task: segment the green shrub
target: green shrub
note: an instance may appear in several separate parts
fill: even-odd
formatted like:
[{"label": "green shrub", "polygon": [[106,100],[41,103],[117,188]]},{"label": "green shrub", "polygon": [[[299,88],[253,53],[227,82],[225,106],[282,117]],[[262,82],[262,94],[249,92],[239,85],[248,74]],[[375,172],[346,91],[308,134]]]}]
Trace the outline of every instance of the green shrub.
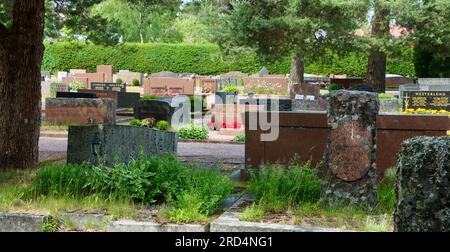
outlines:
[{"label": "green shrub", "polygon": [[293,207],[299,203],[304,202],[316,202],[320,200],[322,183],[318,176],[310,167],[309,163],[301,164],[296,161],[290,165],[288,169],[278,166],[263,167],[259,170],[259,174],[253,176],[250,182],[248,190],[253,194],[258,204],[268,211],[278,211],[285,210],[290,207]]},{"label": "green shrub", "polygon": [[72,83],[69,86],[70,90],[76,91],[80,89],[84,89],[86,88],[85,84],[78,81],[76,81]]},{"label": "green shrub", "polygon": [[116,81],[116,83],[121,84],[123,83],[123,80],[119,78],[117,78]]},{"label": "green shrub", "polygon": [[[72,69],[86,69],[92,72],[96,71],[96,66],[102,64],[110,64],[114,66],[115,71],[122,69],[145,73],[153,73],[162,71],[183,72],[192,72],[205,75],[225,73],[231,71],[241,71],[247,73],[255,73],[265,66],[273,74],[287,74],[290,70],[291,57],[286,57],[274,62],[265,62],[254,52],[247,50],[241,50],[230,55],[224,55],[218,45],[208,44],[124,44],[112,47],[81,43],[57,42],[46,42],[42,69],[54,72],[61,71],[68,71]],[[364,50],[350,53],[345,56],[339,56],[331,50],[327,50],[322,57],[312,60],[305,59],[305,72],[315,74],[322,74],[326,76],[333,74],[346,74],[350,76],[365,76],[367,72],[367,54]],[[409,76],[415,76],[414,61],[414,49],[408,48],[397,55],[388,55],[387,73]]]},{"label": "green shrub", "polygon": [[169,125],[167,121],[161,120],[162,121],[158,121],[156,125],[156,128],[163,131],[167,131],[169,129]]},{"label": "green shrub", "polygon": [[170,98],[172,97],[158,96],[145,96],[140,99],[145,100],[155,100],[165,98]]},{"label": "green shrub", "polygon": [[329,85],[328,88],[329,93],[330,92],[339,90],[342,89],[338,86],[340,85],[332,84],[334,85]]},{"label": "green shrub", "polygon": [[246,140],[246,139],[245,135],[237,135],[233,140],[233,141],[238,142],[245,142]]},{"label": "green shrub", "polygon": [[178,130],[178,134],[181,139],[198,140],[206,140],[209,138],[209,134],[207,129],[205,127],[201,126],[196,126],[193,124],[191,124],[191,125],[183,127]]},{"label": "green shrub", "polygon": [[240,91],[241,90],[237,87],[232,85],[228,85],[226,86],[223,88],[222,88],[221,92],[234,93],[239,93]]},{"label": "green shrub", "polygon": [[140,85],[140,81],[136,79],[133,79],[132,82],[132,86],[139,86]]},{"label": "green shrub", "polygon": [[142,121],[138,119],[134,119],[130,121],[129,124],[131,126],[140,126],[138,127],[142,126]]}]

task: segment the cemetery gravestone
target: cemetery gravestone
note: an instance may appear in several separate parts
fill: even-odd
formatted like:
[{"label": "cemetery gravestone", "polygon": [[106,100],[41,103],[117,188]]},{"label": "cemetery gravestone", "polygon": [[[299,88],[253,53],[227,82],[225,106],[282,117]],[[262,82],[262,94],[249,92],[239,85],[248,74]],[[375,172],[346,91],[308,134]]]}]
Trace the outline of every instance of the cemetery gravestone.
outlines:
[{"label": "cemetery gravestone", "polygon": [[419,78],[418,80],[418,84],[421,85],[450,85],[450,78]]},{"label": "cemetery gravestone", "polygon": [[342,201],[350,203],[360,203],[367,206],[374,206],[377,201],[377,195],[376,144],[376,120],[379,109],[379,103],[378,96],[374,93],[354,91],[346,91],[342,90],[331,93],[328,115],[328,119],[331,129],[326,149],[324,155],[325,174],[326,185],[324,188],[324,194],[327,200],[332,201]]},{"label": "cemetery gravestone", "polygon": [[97,90],[81,89],[83,90],[78,90],[78,92],[85,93],[91,93],[95,94],[98,98],[107,99],[111,99],[115,101],[117,105],[117,108],[134,108],[134,107],[140,99],[140,94],[138,93],[119,92],[115,91],[101,90]]},{"label": "cemetery gravestone", "polygon": [[92,93],[74,92],[58,92],[57,91],[56,98],[79,98],[90,99],[94,99],[99,98],[96,94]]},{"label": "cemetery gravestone", "polygon": [[402,91],[403,100],[403,104],[402,106],[404,110],[411,109],[418,109],[423,108],[421,109],[440,110],[445,110],[450,111],[450,85],[449,87],[449,91]]},{"label": "cemetery gravestone", "polygon": [[91,89],[94,90],[102,90],[111,91],[126,92],[126,84],[122,83],[108,83],[92,82],[91,85]]},{"label": "cemetery gravestone", "polygon": [[123,163],[127,163],[132,160],[139,158],[141,151],[147,156],[162,156],[166,154],[177,152],[178,135],[174,132],[162,131],[143,127],[139,127],[116,125],[96,125],[94,126],[73,126],[69,127],[67,156],[67,162],[70,164],[81,164],[85,162],[96,164],[103,162],[107,165],[112,165],[117,160]]},{"label": "cemetery gravestone", "polygon": [[167,121],[170,125],[174,111],[175,113],[175,108],[171,106],[170,102],[165,101],[155,100],[141,100],[134,106],[134,118],[142,120],[148,118],[154,118],[158,121],[163,120]]},{"label": "cemetery gravestone", "polygon": [[396,188],[397,200],[397,204],[394,216],[395,231],[400,232],[450,232],[450,185],[449,181],[450,177],[450,137],[418,137],[405,141],[402,145],[398,158],[398,166]]},{"label": "cemetery gravestone", "polygon": [[[74,98],[47,98],[45,105],[45,120],[53,123],[62,124],[114,124],[116,121],[116,106],[114,101],[107,99],[106,100],[89,98],[81,98],[78,97]],[[77,93],[69,93],[72,94],[79,94]],[[92,94],[87,94],[90,95],[96,95]]]},{"label": "cemetery gravestone", "polygon": [[57,77],[58,81],[63,81],[63,77],[64,78],[68,77],[68,72],[58,72]]}]

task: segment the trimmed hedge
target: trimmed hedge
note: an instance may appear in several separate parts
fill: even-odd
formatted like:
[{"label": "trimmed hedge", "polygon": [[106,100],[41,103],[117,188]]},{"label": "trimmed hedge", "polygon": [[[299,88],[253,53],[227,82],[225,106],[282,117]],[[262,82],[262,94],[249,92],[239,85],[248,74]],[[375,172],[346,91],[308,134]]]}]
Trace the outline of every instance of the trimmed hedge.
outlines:
[{"label": "trimmed hedge", "polygon": [[[90,44],[63,42],[46,42],[42,69],[48,71],[67,71],[71,69],[84,69],[94,72],[98,64],[113,64],[115,72],[121,69],[146,73],[153,73],[163,71],[170,71],[180,73],[217,74],[233,71],[240,71],[248,73],[255,73],[265,66],[274,74],[285,74],[290,72],[291,59],[287,57],[280,61],[272,62],[265,62],[252,51],[241,51],[238,55],[224,56],[218,46],[213,44],[163,44],[159,43],[145,44],[126,44],[110,47]],[[367,56],[365,52],[351,53],[344,57],[340,57],[329,50],[324,56],[313,61],[306,61],[305,72],[309,73],[326,75],[335,74],[346,74],[350,76],[365,76],[367,72]],[[407,76],[415,76],[414,63],[414,49],[407,49],[399,56],[389,58],[387,68],[389,73]]]}]

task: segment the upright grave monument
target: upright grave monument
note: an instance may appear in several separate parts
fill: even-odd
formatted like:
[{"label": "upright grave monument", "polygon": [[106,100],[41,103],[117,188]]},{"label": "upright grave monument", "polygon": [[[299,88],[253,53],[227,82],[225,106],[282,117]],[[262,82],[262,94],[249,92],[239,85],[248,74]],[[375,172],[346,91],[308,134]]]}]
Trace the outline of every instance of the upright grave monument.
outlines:
[{"label": "upright grave monument", "polygon": [[412,109],[420,109],[441,110],[445,110],[450,111],[450,85],[443,85],[422,84],[420,85],[402,85],[400,88],[400,97],[402,105],[403,110]]},{"label": "upright grave monument", "polygon": [[122,92],[126,92],[126,84],[124,83],[115,83],[97,82],[92,82],[91,85],[91,89],[94,90],[98,90],[113,91]]},{"label": "upright grave monument", "polygon": [[326,149],[324,155],[324,175],[326,183],[324,190],[324,195],[328,201],[336,201],[361,204],[368,206],[374,206],[377,201],[377,180],[376,157],[376,120],[379,109],[379,102],[377,94],[373,93],[358,91],[349,91],[341,90],[331,94],[328,112],[328,122],[331,128]]}]

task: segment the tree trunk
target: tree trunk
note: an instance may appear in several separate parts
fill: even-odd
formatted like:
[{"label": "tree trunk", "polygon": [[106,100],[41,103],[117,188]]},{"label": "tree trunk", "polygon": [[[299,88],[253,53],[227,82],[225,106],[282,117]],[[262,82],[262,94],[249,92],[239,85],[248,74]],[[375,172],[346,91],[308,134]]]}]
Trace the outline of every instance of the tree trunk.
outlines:
[{"label": "tree trunk", "polygon": [[371,49],[369,50],[368,73],[368,85],[372,88],[374,92],[383,93],[385,92],[386,74],[386,70],[387,58],[385,53],[381,52],[376,49]]},{"label": "tree trunk", "polygon": [[38,146],[41,117],[41,97],[40,70],[43,54],[43,44],[44,0],[15,0],[13,10],[13,23],[10,31],[0,22],[0,147],[0,169],[17,168],[26,168],[35,166],[38,161]]},{"label": "tree trunk", "polygon": [[304,62],[303,58],[297,55],[296,54],[293,58],[291,66],[290,75],[291,83],[292,85],[297,84],[303,84],[304,82]]},{"label": "tree trunk", "polygon": [[[383,50],[378,47],[373,45],[369,50],[368,63],[368,76],[367,80],[370,87],[372,87],[375,92],[385,92],[386,74],[386,69],[387,59],[386,54]],[[379,6],[375,6],[375,14],[372,23],[371,35],[376,38],[381,39],[385,38],[389,35],[390,29],[388,16],[390,10]]]}]

